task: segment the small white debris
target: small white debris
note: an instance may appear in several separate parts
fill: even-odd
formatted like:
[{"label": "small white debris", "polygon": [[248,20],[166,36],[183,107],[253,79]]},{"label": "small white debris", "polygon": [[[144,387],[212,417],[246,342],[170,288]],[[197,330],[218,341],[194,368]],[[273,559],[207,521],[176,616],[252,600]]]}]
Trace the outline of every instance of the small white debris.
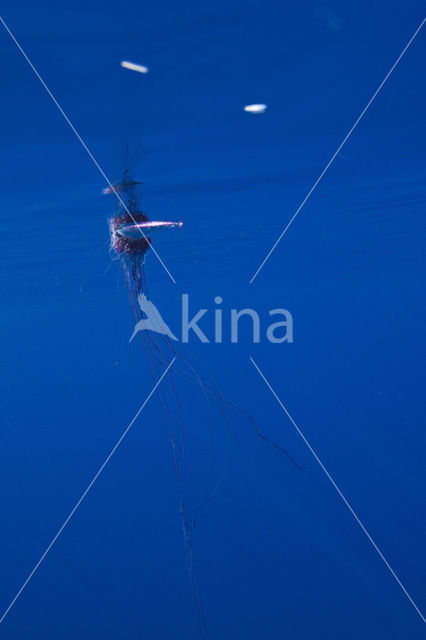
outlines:
[{"label": "small white debris", "polygon": [[120,63],[122,67],[131,70],[136,71],[140,73],[148,73],[148,67],[130,62],[128,61],[121,61],[121,63]]},{"label": "small white debris", "polygon": [[257,114],[258,113],[264,113],[268,105],[264,104],[252,104],[244,107],[244,111],[251,113]]}]

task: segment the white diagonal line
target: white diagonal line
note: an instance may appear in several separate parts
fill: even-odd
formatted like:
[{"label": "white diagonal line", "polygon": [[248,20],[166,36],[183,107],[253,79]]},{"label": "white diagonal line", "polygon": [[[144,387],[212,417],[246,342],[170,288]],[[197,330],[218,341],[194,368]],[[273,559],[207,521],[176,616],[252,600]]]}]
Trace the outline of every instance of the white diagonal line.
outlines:
[{"label": "white diagonal line", "polygon": [[251,285],[287,231],[290,227],[301,210],[341,150],[363,117],[377,96],[392,73],[425,23],[426,18],[424,18],[382,81],[361,113],[358,117],[349,131],[309,191],[284,229],[264,259],[251,279],[250,283]]},{"label": "white diagonal line", "polygon": [[174,362],[176,358],[173,358],[137,412],[97,472],[81,496],[44,552],[30,573],[21,587],[12,600],[0,619],[1,624],[29,582],[63,531],[74,514],[77,510],[115,452],[136,420],[167,373]]},{"label": "white diagonal line", "polygon": [[[137,222],[127,207],[117,191],[114,188],[111,182],[74,126],[64,111],[27,55],[1,16],[0,15],[0,20],[12,39],[42,85],[60,112],[91,159],[121,204],[132,220],[137,224]],[[150,247],[166,272],[173,282],[173,283],[177,283],[155,249],[151,243]],[[147,238],[143,231],[138,227],[141,234],[146,240]]]},{"label": "white diagonal line", "polygon": [[408,592],[387,560],[346,498],[304,435],[289,413],[288,411],[252,357],[250,357],[250,360],[269,389],[306,445],[325,474],[362,530],[404,593],[424,623],[426,624],[426,619]]}]

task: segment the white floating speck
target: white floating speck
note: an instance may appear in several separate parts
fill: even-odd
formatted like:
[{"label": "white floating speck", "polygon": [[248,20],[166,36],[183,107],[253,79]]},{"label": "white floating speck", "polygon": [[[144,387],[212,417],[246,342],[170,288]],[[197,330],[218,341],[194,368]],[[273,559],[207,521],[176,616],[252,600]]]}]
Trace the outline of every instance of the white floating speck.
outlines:
[{"label": "white floating speck", "polygon": [[244,107],[244,111],[257,114],[258,113],[264,113],[268,105],[264,104],[252,104]]},{"label": "white floating speck", "polygon": [[127,69],[139,72],[140,73],[147,73],[148,71],[148,67],[130,62],[128,61],[121,61],[121,66]]}]

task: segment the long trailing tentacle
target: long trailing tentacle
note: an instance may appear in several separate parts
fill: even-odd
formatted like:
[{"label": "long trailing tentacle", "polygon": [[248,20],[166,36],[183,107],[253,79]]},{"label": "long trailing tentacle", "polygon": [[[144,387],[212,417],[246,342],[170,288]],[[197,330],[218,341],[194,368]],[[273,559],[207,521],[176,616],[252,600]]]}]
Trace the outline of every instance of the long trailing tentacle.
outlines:
[{"label": "long trailing tentacle", "polygon": [[[202,599],[194,564],[193,531],[201,509],[206,507],[217,495],[229,472],[231,456],[234,444],[234,433],[225,408],[231,408],[243,414],[253,426],[258,437],[286,455],[297,468],[301,468],[288,451],[262,432],[253,418],[248,412],[224,396],[216,383],[210,376],[206,379],[200,376],[196,368],[176,347],[170,338],[164,335],[159,326],[158,331],[141,331],[139,335],[150,374],[153,378],[157,378],[160,367],[168,365],[172,356],[176,362],[172,370],[168,371],[164,383],[155,390],[170,439],[177,486],[179,510],[181,518],[185,548],[187,573],[190,583],[193,603],[202,639],[207,639],[207,628]],[[182,413],[175,383],[176,375],[196,386],[201,391],[208,405],[211,424],[209,453],[199,497],[198,503],[190,507],[186,494],[186,458],[185,435]],[[118,214],[109,220],[111,235],[111,247],[122,259],[126,286],[135,318],[138,322],[144,319],[139,297],[142,295],[147,297],[147,287],[144,266],[144,257],[150,246],[150,238],[133,238],[132,232],[127,233],[122,237],[123,224],[128,223],[128,217],[121,209]],[[213,462],[214,436],[213,438],[216,411],[225,429],[225,449],[223,463],[212,486],[206,489]],[[126,213],[133,210],[140,225],[147,224],[148,218],[144,212],[140,211],[136,187],[139,183],[132,180],[126,171],[114,188],[126,191],[127,201]],[[181,226],[182,223],[163,223],[164,224]],[[177,420],[177,429],[175,425],[174,413]],[[152,226],[161,224],[153,221]],[[192,360],[198,360],[191,354]],[[151,322],[158,321],[154,317]],[[175,435],[176,428],[179,438]],[[198,361],[205,370],[204,365]]]},{"label": "long trailing tentacle", "polygon": [[[181,451],[178,447],[172,425],[172,417],[164,386],[162,394],[157,388],[157,396],[159,400],[165,423],[168,429],[170,440],[177,484],[179,511],[181,517],[186,557],[186,566],[191,588],[193,603],[202,639],[208,638],[207,628],[202,599],[194,564],[194,557],[192,536],[194,519],[191,515],[192,510],[187,507],[183,483],[185,452],[185,442],[182,415],[171,371],[169,371],[167,376],[176,408],[181,440]],[[126,270],[126,284],[132,306],[136,319],[141,319],[141,313],[137,301],[137,296],[141,293],[146,293],[146,286],[144,270],[142,262],[133,260],[131,271]],[[159,349],[155,338],[147,332],[143,332],[141,339],[145,355],[151,375],[156,376],[159,362],[159,358],[155,356],[155,351]]]},{"label": "long trailing tentacle", "polygon": [[[256,434],[259,438],[273,446],[277,450],[286,455],[295,467],[299,469],[303,468],[292,456],[285,448],[278,444],[275,440],[268,436],[260,430],[256,422],[250,413],[234,402],[225,397],[215,382],[209,383],[203,380],[195,373],[195,369],[190,366],[190,369],[193,375],[192,380],[194,382],[198,385],[202,385],[204,391],[209,394],[217,400],[231,407],[246,416],[246,417],[253,426]],[[186,367],[188,367],[188,362],[184,360],[180,352],[175,347],[167,337],[169,347],[177,359],[184,361]],[[192,356],[201,366],[206,367],[199,360]]]}]

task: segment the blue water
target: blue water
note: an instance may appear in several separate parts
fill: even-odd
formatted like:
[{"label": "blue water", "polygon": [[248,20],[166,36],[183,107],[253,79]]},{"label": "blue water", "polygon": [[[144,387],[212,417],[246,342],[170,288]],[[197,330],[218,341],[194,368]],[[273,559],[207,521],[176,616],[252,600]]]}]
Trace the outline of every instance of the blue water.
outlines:
[{"label": "blue water", "polygon": [[[202,344],[193,337],[188,347],[203,362],[225,395],[252,414],[260,428],[289,451],[304,469],[298,471],[283,454],[259,440],[244,415],[229,411],[235,442],[226,480],[195,528],[193,540],[196,567],[210,639],[272,640],[417,639],[426,635],[423,622],[248,359],[251,354],[421,611],[425,612],[425,451],[424,336],[426,101],[424,70],[426,31],[421,32],[252,286],[250,278],[423,18],[422,2],[310,2],[120,3],[4,2],[2,15],[108,176],[117,178],[125,163],[123,146],[129,142],[131,170],[143,183],[143,204],[152,219],[184,220],[183,231],[156,236],[155,246],[176,280],[174,285],[151,252],[145,263],[150,295],[172,328],[179,334],[181,293],[189,293],[191,310],[210,308],[202,327],[211,334],[215,295],[223,298],[224,344]],[[139,342],[128,343],[134,324],[118,263],[110,259],[106,220],[116,207],[113,196],[101,197],[105,182],[3,27],[0,32],[3,99],[1,105],[1,264],[2,327],[0,595],[1,611],[5,610],[153,386]],[[201,637],[192,606],[169,440],[157,399],[153,397],[0,626],[2,639],[167,639]],[[210,424],[200,393],[180,380],[179,391],[188,443],[189,491],[203,475]],[[262,320],[262,342],[253,345],[247,325],[238,344],[229,343],[229,308],[256,308]],[[270,344],[265,338],[269,308],[286,307],[294,318],[294,343]],[[120,68],[122,58],[149,66],[145,76]],[[262,116],[243,112],[244,105],[259,102],[269,105]],[[217,458],[223,453],[222,425],[217,423]]]}]

